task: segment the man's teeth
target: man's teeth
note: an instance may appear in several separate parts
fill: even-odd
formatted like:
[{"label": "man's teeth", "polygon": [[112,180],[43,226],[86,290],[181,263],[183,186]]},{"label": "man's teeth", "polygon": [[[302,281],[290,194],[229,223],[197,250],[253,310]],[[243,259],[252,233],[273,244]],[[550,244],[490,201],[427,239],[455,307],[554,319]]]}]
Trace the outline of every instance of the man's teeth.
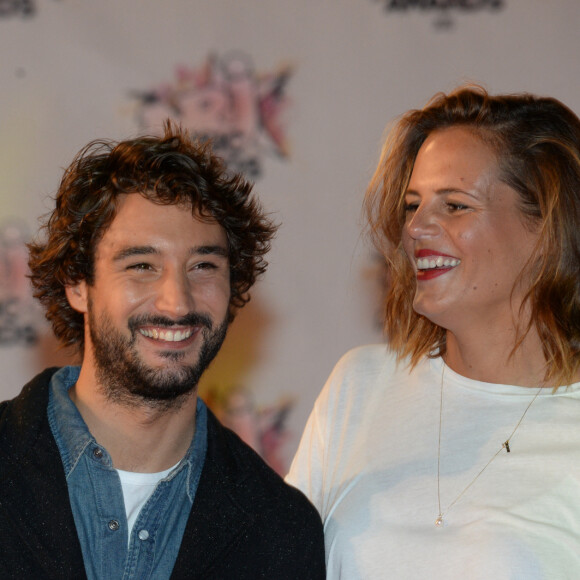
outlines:
[{"label": "man's teeth", "polygon": [[169,329],[163,330],[159,330],[155,329],[139,329],[140,333],[145,336],[153,339],[171,342],[176,342],[184,340],[190,337],[193,331],[191,329],[183,330],[173,330]]},{"label": "man's teeth", "polygon": [[453,267],[457,266],[461,261],[457,259],[440,256],[434,257],[417,258],[417,268],[420,270],[424,270],[438,268],[442,268]]}]

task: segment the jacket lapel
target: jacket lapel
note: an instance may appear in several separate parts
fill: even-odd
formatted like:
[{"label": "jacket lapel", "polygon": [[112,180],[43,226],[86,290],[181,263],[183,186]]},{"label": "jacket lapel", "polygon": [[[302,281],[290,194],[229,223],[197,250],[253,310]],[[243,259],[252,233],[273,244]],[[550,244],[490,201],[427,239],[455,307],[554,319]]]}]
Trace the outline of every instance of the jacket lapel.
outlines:
[{"label": "jacket lapel", "polygon": [[201,477],[178,556],[171,578],[207,578],[214,564],[219,562],[253,522],[253,517],[244,506],[247,500],[244,491],[244,481],[250,475],[240,469],[224,443],[222,434],[223,428],[208,410],[208,449]]}]

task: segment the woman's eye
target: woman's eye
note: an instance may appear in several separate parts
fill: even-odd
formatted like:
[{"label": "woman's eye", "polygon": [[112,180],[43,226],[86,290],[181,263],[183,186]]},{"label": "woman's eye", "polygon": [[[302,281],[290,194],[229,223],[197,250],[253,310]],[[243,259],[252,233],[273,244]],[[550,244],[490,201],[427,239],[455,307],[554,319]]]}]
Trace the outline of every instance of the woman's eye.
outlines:
[{"label": "woman's eye", "polygon": [[404,208],[405,213],[415,212],[416,211],[418,207],[418,203],[414,202],[410,202],[412,203],[405,203]]},{"label": "woman's eye", "polygon": [[464,205],[465,204],[457,203],[447,202],[447,207],[449,211],[454,212],[469,209],[468,206]]}]

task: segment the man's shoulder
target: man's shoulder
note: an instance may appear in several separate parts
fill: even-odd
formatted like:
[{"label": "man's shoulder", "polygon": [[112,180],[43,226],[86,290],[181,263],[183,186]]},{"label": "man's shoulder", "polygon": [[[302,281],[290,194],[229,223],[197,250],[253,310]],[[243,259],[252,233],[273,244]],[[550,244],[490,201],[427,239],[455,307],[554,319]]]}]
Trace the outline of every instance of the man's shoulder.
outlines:
[{"label": "man's shoulder", "polygon": [[192,558],[198,563],[200,552],[213,554],[203,566],[211,567],[214,577],[233,578],[268,577],[282,580],[298,578],[317,579],[324,578],[324,543],[321,519],[315,508],[301,492],[285,483],[259,456],[234,433],[220,424],[212,414],[208,411],[208,444],[206,458],[186,531],[186,541],[181,550],[182,559],[176,565],[178,578],[184,577],[189,567],[182,564]]},{"label": "man's shoulder", "polygon": [[207,460],[214,463],[216,467],[229,482],[251,479],[273,493],[286,491],[287,486],[279,475],[270,467],[258,453],[247,444],[234,432],[221,424],[217,418],[208,409],[208,449]]},{"label": "man's shoulder", "polygon": [[224,426],[209,411],[208,416],[208,453],[206,459],[210,471],[214,471],[219,477],[224,485],[239,498],[246,498],[253,503],[254,508],[261,503],[265,510],[268,506],[278,510],[290,512],[297,509],[302,509],[308,512],[314,509],[309,501],[300,491],[289,485],[250,447],[245,443],[233,432]]},{"label": "man's shoulder", "polygon": [[10,436],[21,443],[26,443],[27,437],[35,432],[44,417],[45,419],[48,400],[48,388],[51,378],[58,368],[54,367],[46,369],[26,384],[18,395],[12,399],[0,403],[0,441]]},{"label": "man's shoulder", "polygon": [[62,367],[48,367],[36,375],[25,384],[18,395],[11,399],[3,401],[0,404],[3,408],[12,403],[17,403],[23,399],[28,398],[31,392],[38,389],[47,388],[53,375]]}]

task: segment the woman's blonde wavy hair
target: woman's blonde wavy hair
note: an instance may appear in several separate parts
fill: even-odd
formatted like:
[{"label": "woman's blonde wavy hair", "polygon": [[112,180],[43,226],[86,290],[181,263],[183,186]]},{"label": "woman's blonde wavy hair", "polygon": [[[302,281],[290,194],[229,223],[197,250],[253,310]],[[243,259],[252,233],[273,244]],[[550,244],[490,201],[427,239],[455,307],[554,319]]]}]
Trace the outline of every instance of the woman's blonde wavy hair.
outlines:
[{"label": "woman's blonde wavy hair", "polygon": [[580,120],[572,111],[556,99],[523,94],[491,96],[478,85],[459,88],[448,94],[436,94],[423,109],[410,111],[403,115],[387,136],[377,169],[368,187],[364,205],[371,238],[386,259],[389,269],[389,283],[384,306],[384,328],[391,347],[402,358],[410,357],[412,367],[424,356],[443,356],[446,351],[446,331],[412,309],[416,281],[411,265],[402,248],[401,239],[405,220],[404,197],[419,149],[431,132],[453,126],[462,126],[471,130],[495,151],[499,163],[500,179],[519,194],[522,216],[534,223],[540,233],[538,246],[529,261],[532,279],[522,304],[532,316],[519,331],[513,352],[517,349],[532,326],[536,327],[542,341],[547,367],[545,381],[555,385],[571,383],[580,366]]}]

